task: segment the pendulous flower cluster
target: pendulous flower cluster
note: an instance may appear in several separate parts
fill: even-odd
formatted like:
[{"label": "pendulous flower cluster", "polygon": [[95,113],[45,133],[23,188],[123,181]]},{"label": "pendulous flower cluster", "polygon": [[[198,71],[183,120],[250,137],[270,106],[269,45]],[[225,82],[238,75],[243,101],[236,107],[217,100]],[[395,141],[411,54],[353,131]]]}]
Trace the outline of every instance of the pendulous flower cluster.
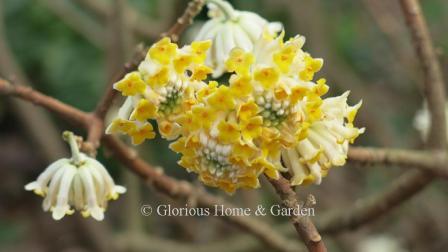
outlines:
[{"label": "pendulous flower cluster", "polygon": [[127,192],[124,187],[116,185],[104,166],[96,160],[80,152],[73,133],[71,132],[64,132],[63,137],[70,144],[72,155],[71,159],[65,158],[59,159],[47,167],[47,169],[34,181],[25,186],[26,190],[31,191],[40,196],[44,197],[43,206],[44,211],[51,211],[53,219],[58,220],[62,219],[66,215],[70,215],[74,213],[74,209],[81,211],[82,216],[87,217],[91,216],[98,221],[104,220],[104,212],[107,207],[108,200],[113,199],[117,199],[119,195]]}]

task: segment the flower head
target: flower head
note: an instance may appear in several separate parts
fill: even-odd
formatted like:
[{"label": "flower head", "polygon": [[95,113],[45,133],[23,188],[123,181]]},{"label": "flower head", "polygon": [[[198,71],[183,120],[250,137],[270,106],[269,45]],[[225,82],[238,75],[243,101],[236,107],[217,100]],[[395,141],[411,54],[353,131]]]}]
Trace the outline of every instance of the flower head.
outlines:
[{"label": "flower head", "polygon": [[[261,134],[261,119],[257,122],[249,120],[245,125],[237,116],[237,103],[230,93],[228,87],[224,86],[213,88],[213,82],[196,93],[201,95],[201,100],[192,107],[191,113],[187,113],[179,122],[183,130],[179,139],[170,145],[171,149],[183,155],[178,163],[188,170],[199,174],[199,179],[209,186],[218,187],[230,193],[241,187],[248,188],[255,188],[259,186],[258,176],[266,169],[272,169],[273,165],[265,166],[264,163],[270,163],[262,155],[261,149],[248,145],[244,139],[254,137]],[[193,122],[197,122],[197,126],[191,126]]]},{"label": "flower head", "polygon": [[[304,58],[301,50],[302,38],[298,37],[285,43],[282,36],[276,37],[264,36],[261,42],[257,42],[253,51],[246,51],[241,48],[236,48],[231,51],[228,59],[225,63],[226,68],[231,74],[229,86],[220,85],[212,81],[206,86],[196,92],[194,98],[197,102],[192,107],[191,112],[184,115],[178,122],[182,129],[180,138],[171,145],[172,149],[182,154],[179,164],[189,171],[198,173],[201,180],[208,185],[219,187],[230,193],[241,187],[255,188],[259,185],[258,176],[264,173],[273,178],[277,178],[279,171],[284,170],[281,164],[281,149],[290,147],[298,142],[297,136],[307,124],[305,120],[311,120],[309,115],[313,110],[308,108],[317,101],[304,98],[309,94],[320,93],[324,92],[313,92],[318,84],[306,83],[299,76],[300,65],[293,71],[292,66],[294,62]],[[288,66],[282,63],[281,68],[275,61],[277,53],[281,53],[290,47],[295,47]],[[300,86],[305,93],[300,100],[294,97],[291,90]],[[262,46],[270,49],[268,51],[260,50]]]},{"label": "flower head", "polygon": [[[234,11],[229,4],[220,0],[214,0],[210,14],[214,18],[206,24],[198,37],[209,36],[216,42],[213,46],[208,41],[197,41],[180,49],[165,39],[155,44],[150,50],[149,56],[141,63],[138,73],[142,81],[147,84],[145,92],[129,96],[120,110],[118,118],[109,126],[108,132],[119,132],[130,135],[135,145],[155,136],[147,120],[153,119],[157,121],[160,134],[170,140],[177,140],[170,145],[171,149],[181,154],[179,164],[190,172],[197,173],[201,181],[210,186],[218,187],[230,193],[239,188],[255,188],[259,186],[258,177],[263,174],[275,179],[282,172],[292,172],[292,185],[299,185],[313,182],[319,184],[331,166],[343,166],[347,157],[348,145],[365,130],[354,127],[353,122],[361,103],[354,106],[347,105],[348,92],[338,97],[322,98],[330,90],[325,79],[314,80],[315,75],[323,67],[323,60],[312,56],[303,50],[304,37],[296,36],[284,42],[284,32],[274,33],[267,28],[259,28],[258,34],[249,46],[233,40],[231,29],[244,30],[244,25],[237,24],[246,17],[256,18],[250,13]],[[209,80],[206,85],[205,80],[212,71],[216,76],[224,72],[229,73],[228,85]],[[223,45],[224,37],[232,42]],[[211,45],[211,54],[206,53]],[[213,28],[213,32],[205,32]],[[210,62],[210,66],[203,63]]]},{"label": "flower head", "polygon": [[38,195],[44,197],[43,206],[44,211],[51,211],[53,219],[58,220],[62,219],[66,215],[70,215],[74,213],[75,209],[81,212],[84,217],[92,216],[96,220],[103,220],[108,200],[113,199],[117,199],[119,195],[127,191],[124,187],[116,185],[104,166],[96,160],[84,154],[79,152],[75,137],[72,132],[64,132],[64,139],[69,142],[72,152],[72,157],[59,159],[46,168],[44,172],[38,176],[37,180],[26,185],[25,189],[29,191],[33,191]]},{"label": "flower head", "polygon": [[[282,24],[277,22],[270,23],[257,14],[252,12],[235,10],[227,1],[219,0],[210,0],[208,6],[210,10],[208,14],[210,18],[203,26],[194,40],[202,40],[209,39],[213,41],[213,48],[207,54],[206,64],[214,68],[213,77],[218,77],[224,73],[226,69],[225,61],[233,48],[237,47],[248,51],[252,51],[254,45],[261,35],[265,27],[272,32],[277,32],[281,30]],[[245,60],[251,60],[246,58]]]},{"label": "flower head", "polygon": [[120,133],[129,135],[133,140],[133,144],[140,144],[146,139],[154,138],[153,126],[147,121],[154,120],[165,127],[158,129],[163,138],[174,139],[179,135],[179,125],[174,121],[186,110],[190,107],[194,90],[204,86],[203,80],[211,73],[211,68],[204,65],[205,55],[211,44],[211,41],[197,41],[189,45],[180,48],[168,38],[163,38],[152,46],[149,50],[144,61],[140,63],[138,70],[128,74],[123,79],[115,83],[114,87],[127,97],[118,114],[117,118],[113,120],[107,129],[106,133]]}]

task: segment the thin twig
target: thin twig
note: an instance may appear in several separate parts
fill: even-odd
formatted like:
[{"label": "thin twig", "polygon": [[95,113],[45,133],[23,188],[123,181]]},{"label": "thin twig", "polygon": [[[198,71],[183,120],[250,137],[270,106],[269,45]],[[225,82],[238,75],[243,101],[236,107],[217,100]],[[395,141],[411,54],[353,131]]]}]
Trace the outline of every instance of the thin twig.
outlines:
[{"label": "thin twig", "polygon": [[182,34],[185,29],[193,22],[193,18],[201,11],[205,3],[205,0],[194,0],[190,1],[186,10],[182,16],[177,19],[177,21],[166,33],[162,34],[162,36],[166,36],[171,38],[172,41],[178,41],[179,39],[179,34]]},{"label": "thin twig", "polygon": [[448,158],[445,152],[441,151],[429,151],[409,150],[393,149],[358,147],[350,147],[348,155],[349,161],[365,164],[378,164],[389,165],[408,166],[411,168],[419,168],[433,173],[444,178],[448,178]]},{"label": "thin twig", "polygon": [[367,223],[375,220],[392,210],[417,193],[432,180],[426,176],[422,176],[422,172],[419,170],[411,170],[402,175],[385,189],[375,194],[359,200],[354,203],[352,207],[335,210],[327,214],[322,215],[318,221],[317,226],[323,234],[329,234],[338,233],[347,230],[353,230]]},{"label": "thin twig", "polygon": [[[324,243],[319,233],[309,217],[305,216],[299,216],[291,215],[290,218],[296,230],[300,237],[304,242],[309,251],[314,252],[323,252],[327,251]],[[298,208],[299,204],[296,193],[292,189],[290,184],[288,180],[280,176],[280,178],[276,180],[268,178],[269,181],[273,186],[279,195],[285,208],[293,209]]]},{"label": "thin twig", "polygon": [[108,85],[104,95],[98,104],[94,112],[98,118],[103,119],[111,106],[117,93],[113,88],[112,84],[121,79],[128,73],[135,70],[140,62],[144,59],[145,55],[145,50],[142,46],[138,46],[136,51],[135,51],[134,55],[130,61],[124,65],[123,69],[115,75],[109,85]]},{"label": "thin twig", "polygon": [[90,117],[88,114],[81,111],[54,98],[45,95],[32,89],[32,88],[20,85],[13,85],[4,79],[0,79],[0,93],[4,95],[15,96],[32,103],[43,107],[60,116],[70,121],[83,127],[87,127],[88,122],[89,124]]},{"label": "thin twig", "polygon": [[446,118],[445,115],[445,92],[443,76],[432,41],[427,25],[420,6],[417,0],[400,0],[401,4],[407,24],[410,30],[417,54],[420,60],[420,63],[424,73],[424,94],[427,100],[429,109],[431,116],[431,124],[428,141],[428,148],[445,149],[447,145]]}]

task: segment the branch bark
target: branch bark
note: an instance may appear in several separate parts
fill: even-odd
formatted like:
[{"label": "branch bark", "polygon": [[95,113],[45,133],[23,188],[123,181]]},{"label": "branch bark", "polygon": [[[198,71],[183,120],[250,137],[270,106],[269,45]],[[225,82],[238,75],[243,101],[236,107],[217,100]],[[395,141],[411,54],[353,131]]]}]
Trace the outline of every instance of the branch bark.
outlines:
[{"label": "branch bark", "polygon": [[348,155],[349,161],[364,164],[378,164],[389,165],[408,166],[411,168],[418,168],[432,173],[441,177],[448,178],[448,158],[445,152],[441,151],[428,151],[410,150],[392,149],[361,147],[350,147]]},{"label": "branch bark", "polygon": [[[303,216],[297,216],[291,215],[290,219],[300,237],[304,242],[306,246],[310,252],[323,252],[327,251],[324,243],[318,231],[314,225],[309,217]],[[292,189],[290,184],[288,180],[284,178],[280,175],[280,179],[276,180],[268,178],[269,182],[271,183],[282,200],[283,206],[290,209],[295,209],[299,204],[296,193]]]},{"label": "branch bark", "polygon": [[431,116],[431,124],[428,143],[428,148],[441,149],[446,149],[447,141],[445,110],[445,90],[443,76],[432,41],[427,25],[420,6],[417,0],[400,0],[401,6],[409,29],[411,33],[416,52],[420,60],[420,64],[424,74],[424,94],[427,99],[429,109]]},{"label": "branch bark", "polygon": [[185,29],[193,22],[193,18],[201,11],[205,3],[205,0],[193,0],[188,3],[188,6],[186,10],[182,16],[178,18],[176,22],[166,33],[162,34],[162,36],[166,36],[171,38],[172,41],[178,41],[179,39],[179,35],[182,34]]}]

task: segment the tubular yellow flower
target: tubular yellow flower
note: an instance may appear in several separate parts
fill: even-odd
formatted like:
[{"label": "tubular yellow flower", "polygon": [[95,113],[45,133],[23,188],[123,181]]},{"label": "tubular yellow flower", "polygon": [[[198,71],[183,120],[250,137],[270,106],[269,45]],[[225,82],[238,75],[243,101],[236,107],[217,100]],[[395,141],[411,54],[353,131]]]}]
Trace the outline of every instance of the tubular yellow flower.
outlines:
[{"label": "tubular yellow flower", "polygon": [[263,119],[261,116],[256,116],[247,120],[243,120],[241,123],[242,136],[245,141],[251,143],[252,143],[253,139],[258,137],[261,136],[262,131]]},{"label": "tubular yellow flower", "polygon": [[131,121],[132,120],[145,121],[156,116],[157,111],[157,107],[152,103],[145,99],[141,99],[138,103],[136,107],[130,116]]},{"label": "tubular yellow flower", "polygon": [[307,81],[309,81],[313,79],[315,73],[319,71],[322,67],[323,66],[323,62],[322,59],[314,59],[310,56],[309,55],[305,55],[305,69],[300,72],[300,76],[302,80]]},{"label": "tubular yellow flower", "polygon": [[157,61],[162,64],[168,64],[176,54],[177,49],[177,45],[171,42],[169,38],[165,37],[156,43],[149,49],[148,54],[149,58],[153,59]]},{"label": "tubular yellow flower", "polygon": [[251,84],[251,78],[248,76],[242,76],[232,75],[229,80],[230,90],[230,91],[234,97],[241,98],[247,97],[248,95],[252,93],[253,89],[253,87]]},{"label": "tubular yellow flower", "polygon": [[235,72],[240,75],[244,75],[249,73],[250,66],[251,66],[254,60],[253,56],[251,53],[247,53],[242,49],[238,47],[236,47],[230,51],[229,57],[225,64],[226,68],[227,71],[231,72]]},{"label": "tubular yellow flower", "polygon": [[200,65],[198,66],[193,68],[193,72],[191,78],[191,80],[196,81],[201,81],[206,79],[208,74],[212,73],[212,69],[211,68],[204,65]]},{"label": "tubular yellow flower", "polygon": [[215,109],[225,110],[226,109],[231,109],[235,107],[235,102],[228,87],[226,86],[220,86],[213,94],[208,97],[208,103]]},{"label": "tubular yellow flower", "polygon": [[252,100],[249,101],[244,103],[243,103],[238,106],[237,114],[238,118],[242,121],[246,121],[250,119],[252,117],[258,114],[259,110],[259,108],[256,103]]},{"label": "tubular yellow flower", "polygon": [[153,126],[149,123],[146,123],[139,127],[128,133],[132,138],[132,142],[134,145],[138,145],[142,143],[144,140],[149,139],[153,139],[155,136],[155,134],[153,130]]},{"label": "tubular yellow flower", "polygon": [[124,77],[124,79],[114,84],[114,88],[121,92],[123,96],[133,96],[138,94],[142,94],[145,90],[146,86],[144,82],[141,80],[140,75],[136,72],[131,72]]},{"label": "tubular yellow flower", "polygon": [[254,76],[255,80],[260,82],[262,86],[266,89],[271,89],[278,82],[279,78],[279,74],[277,70],[275,68],[271,67],[265,67],[267,68],[262,68],[255,71]]},{"label": "tubular yellow flower", "polygon": [[218,124],[218,128],[219,132],[218,135],[218,139],[222,142],[227,144],[239,141],[241,137],[241,135],[239,131],[239,126],[234,123],[223,121],[222,121]]},{"label": "tubular yellow flower", "polygon": [[196,41],[192,42],[191,46],[193,53],[193,58],[196,63],[201,63],[201,64],[206,60],[206,56],[208,51],[211,46],[212,43],[211,40],[205,39],[202,41]]}]

